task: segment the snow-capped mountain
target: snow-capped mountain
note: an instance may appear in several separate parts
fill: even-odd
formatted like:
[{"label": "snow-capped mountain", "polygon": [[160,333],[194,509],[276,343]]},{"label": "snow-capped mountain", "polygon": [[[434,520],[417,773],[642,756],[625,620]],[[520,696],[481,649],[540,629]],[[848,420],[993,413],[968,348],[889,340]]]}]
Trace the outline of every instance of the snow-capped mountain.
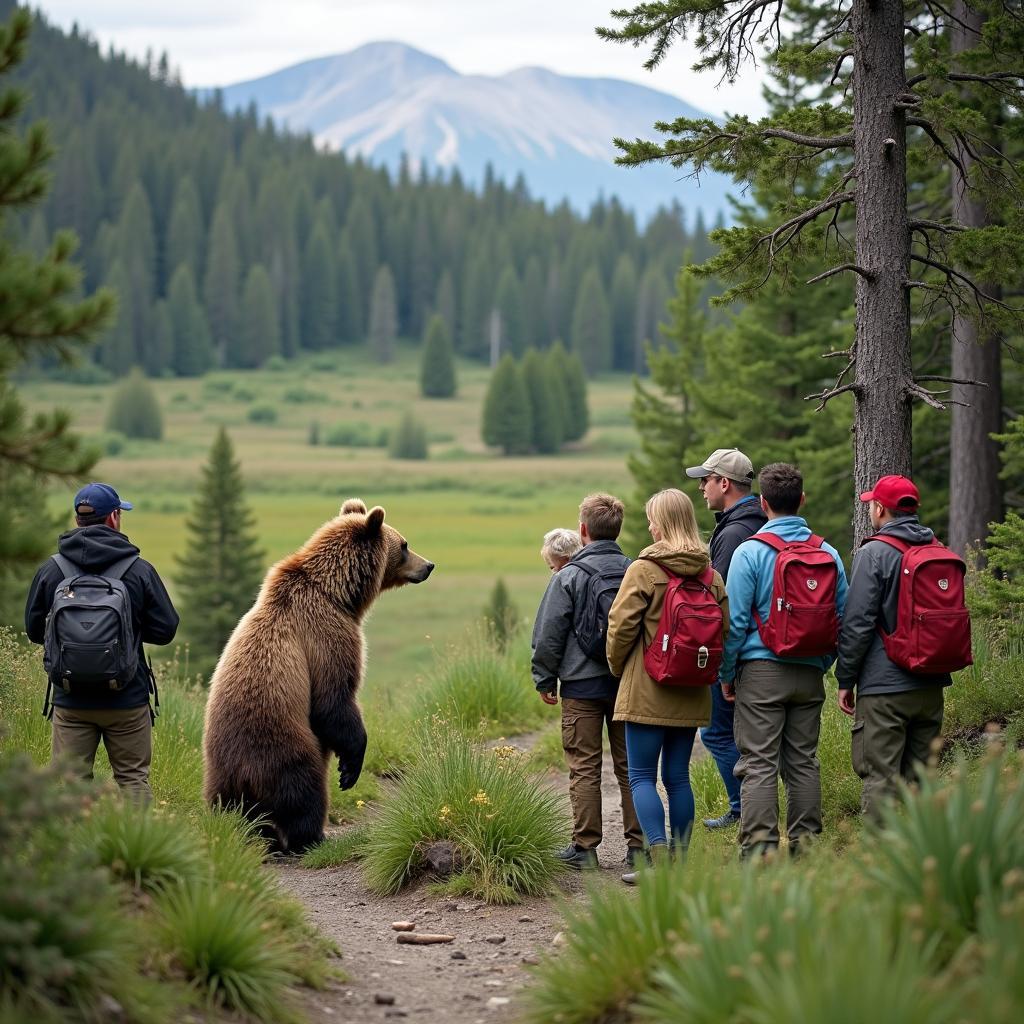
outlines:
[{"label": "snow-capped mountain", "polygon": [[269,116],[280,126],[313,133],[319,144],[395,168],[404,152],[416,168],[422,161],[429,168],[457,169],[470,184],[480,183],[489,162],[497,176],[509,182],[522,172],[531,193],[555,204],[565,198],[582,210],[600,195],[615,196],[644,217],[677,199],[692,219],[700,208],[709,224],[726,205],[724,197],[731,184],[724,177],[708,174],[698,184],[670,166],[634,169],[615,166],[612,137],[654,137],[653,122],[705,114],[676,97],[621,80],[568,77],[539,68],[524,68],[499,76],[461,75],[441,60],[400,43],[371,43],[345,54],[303,62],[261,78],[222,88],[226,109],[243,109],[254,103],[262,116]]}]

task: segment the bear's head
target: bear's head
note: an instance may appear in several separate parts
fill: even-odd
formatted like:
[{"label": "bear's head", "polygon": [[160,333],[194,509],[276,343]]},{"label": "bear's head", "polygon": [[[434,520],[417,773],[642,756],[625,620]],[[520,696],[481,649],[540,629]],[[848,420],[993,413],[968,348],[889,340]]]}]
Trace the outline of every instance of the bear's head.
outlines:
[{"label": "bear's head", "polygon": [[315,577],[320,585],[340,601],[356,610],[366,609],[380,591],[412,583],[422,583],[434,569],[434,564],[412,551],[402,535],[384,522],[386,512],[379,506],[368,511],[361,500],[352,498],[344,501],[337,517],[323,527],[307,546],[304,562],[305,571]]}]

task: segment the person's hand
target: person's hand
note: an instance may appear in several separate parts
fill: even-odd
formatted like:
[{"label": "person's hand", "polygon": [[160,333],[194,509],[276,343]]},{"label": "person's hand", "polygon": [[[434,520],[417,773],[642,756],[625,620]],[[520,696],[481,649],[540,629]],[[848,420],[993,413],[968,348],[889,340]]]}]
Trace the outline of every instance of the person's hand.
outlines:
[{"label": "person's hand", "polygon": [[540,696],[543,702],[549,705],[557,705],[558,701],[557,693],[552,692],[540,691]]},{"label": "person's hand", "polygon": [[855,694],[853,689],[840,689],[838,692],[838,702],[840,710],[848,716],[853,716],[855,712]]},{"label": "person's hand", "polygon": [[723,697],[727,702],[734,703],[735,701],[735,688],[734,683],[729,683],[721,682],[721,688]]}]

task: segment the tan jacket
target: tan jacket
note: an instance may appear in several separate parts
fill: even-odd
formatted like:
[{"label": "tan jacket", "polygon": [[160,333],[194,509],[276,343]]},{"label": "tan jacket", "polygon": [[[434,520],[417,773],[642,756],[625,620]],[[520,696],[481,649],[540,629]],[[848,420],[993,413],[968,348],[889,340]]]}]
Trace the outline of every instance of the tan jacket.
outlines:
[{"label": "tan jacket", "polygon": [[[614,710],[614,720],[666,726],[703,726],[709,724],[711,709],[710,687],[671,687],[655,684],[643,669],[644,649],[653,639],[660,617],[666,592],[667,578],[663,571],[648,558],[662,562],[678,575],[697,575],[709,566],[708,554],[672,551],[659,542],[643,550],[639,558],[630,565],[609,614],[606,650],[612,674],[621,678]],[[714,572],[712,590],[723,612],[723,628],[728,630],[729,616],[725,586],[720,575]]]}]

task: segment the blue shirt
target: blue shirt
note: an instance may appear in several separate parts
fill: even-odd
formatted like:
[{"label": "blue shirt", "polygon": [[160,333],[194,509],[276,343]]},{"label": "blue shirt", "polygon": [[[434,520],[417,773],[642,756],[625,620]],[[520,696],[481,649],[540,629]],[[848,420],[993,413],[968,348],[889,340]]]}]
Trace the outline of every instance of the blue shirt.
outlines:
[{"label": "blue shirt", "polygon": [[[766,621],[770,611],[774,570],[777,552],[768,545],[751,539],[740,544],[732,558],[726,583],[730,612],[730,626],[719,676],[722,682],[733,683],[739,662],[752,660],[769,660],[816,666],[825,673],[835,660],[835,655],[812,658],[782,658],[767,648],[761,639],[753,612],[755,605],[762,621]],[[757,533],[773,533],[788,541],[805,540],[812,532],[803,517],[792,515],[769,520]],[[843,564],[837,550],[825,542],[821,547],[833,556],[838,568],[836,603],[837,616],[841,619],[845,609],[848,586]]]}]

